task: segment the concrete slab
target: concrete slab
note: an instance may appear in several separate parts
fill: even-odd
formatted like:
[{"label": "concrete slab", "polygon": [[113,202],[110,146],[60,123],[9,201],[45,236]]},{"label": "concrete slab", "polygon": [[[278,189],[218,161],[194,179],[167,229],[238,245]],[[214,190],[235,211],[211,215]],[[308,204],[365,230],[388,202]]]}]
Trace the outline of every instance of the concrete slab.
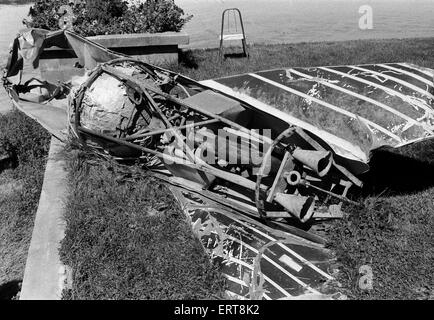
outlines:
[{"label": "concrete slab", "polygon": [[62,149],[63,145],[58,139],[52,138],[48,160],[38,209],[36,214],[35,223],[27,259],[20,300],[60,300],[65,283],[65,272],[66,268],[60,263],[59,249],[61,240],[64,238],[65,224],[63,217],[63,205],[66,192],[66,181],[67,173],[64,168],[64,161],[59,157],[59,153]]},{"label": "concrete slab", "polygon": [[10,99],[3,86],[0,86],[0,114],[3,114],[8,112],[12,110],[13,105]]},{"label": "concrete slab", "polygon": [[189,44],[189,37],[187,34],[180,32],[165,32],[163,33],[159,33],[149,34],[145,33],[137,34],[125,34],[103,35],[88,37],[89,40],[96,42],[103,46],[107,48],[120,47],[137,47],[156,46],[179,45],[185,45]]},{"label": "concrete slab", "polygon": [[165,33],[144,34],[124,34],[100,35],[86,38],[97,43],[116,52],[131,56],[137,59],[153,64],[176,63],[178,62],[178,49],[180,45],[189,45],[189,35],[181,32],[163,32]]}]

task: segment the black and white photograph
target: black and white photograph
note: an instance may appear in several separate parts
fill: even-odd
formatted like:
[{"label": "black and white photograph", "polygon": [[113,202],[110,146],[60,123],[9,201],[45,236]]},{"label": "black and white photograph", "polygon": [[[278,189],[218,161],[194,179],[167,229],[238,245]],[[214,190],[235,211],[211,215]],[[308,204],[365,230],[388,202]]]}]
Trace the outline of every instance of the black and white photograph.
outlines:
[{"label": "black and white photograph", "polygon": [[302,302],[305,310],[319,300],[362,301],[434,301],[434,0],[0,0],[0,63],[2,76],[0,90],[0,301],[126,301],[157,302],[161,319],[262,319],[274,312],[285,313]]}]

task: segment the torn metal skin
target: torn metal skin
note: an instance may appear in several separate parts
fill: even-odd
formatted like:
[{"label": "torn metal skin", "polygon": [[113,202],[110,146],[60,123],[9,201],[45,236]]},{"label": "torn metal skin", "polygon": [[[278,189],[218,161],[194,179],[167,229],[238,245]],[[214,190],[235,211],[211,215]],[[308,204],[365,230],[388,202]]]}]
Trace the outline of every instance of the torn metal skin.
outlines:
[{"label": "torn metal skin", "polygon": [[[39,122],[55,136],[62,140],[72,137],[98,153],[122,161],[138,161],[158,178],[166,181],[192,224],[194,230],[213,259],[220,262],[228,283],[228,294],[238,299],[288,299],[333,292],[328,284],[333,281],[334,255],[324,248],[325,241],[314,229],[328,219],[343,218],[341,207],[344,202],[359,205],[348,197],[363,186],[359,176],[369,170],[367,153],[377,145],[387,144],[397,147],[403,144],[432,136],[432,110],[426,92],[412,84],[414,96],[405,98],[411,108],[401,104],[398,111],[387,105],[387,98],[403,100],[406,93],[391,86],[390,73],[364,66],[362,75],[354,73],[363,67],[352,66],[349,70],[335,67],[330,72],[327,68],[278,70],[207,81],[200,83],[176,73],[120,55],[69,31],[50,32],[31,28],[20,34],[14,43],[4,77],[4,85],[16,107]],[[352,99],[368,103],[392,115],[393,128],[375,120],[371,112],[353,107]],[[395,64],[393,68],[402,70],[408,78],[412,66]],[[418,81],[427,80],[427,70],[417,70]],[[388,82],[370,79],[383,73]],[[346,79],[349,83],[332,78],[331,72]],[[347,104],[336,105],[346,100],[340,94],[348,94]],[[357,87],[356,83],[373,84]]]},{"label": "torn metal skin", "polygon": [[[244,206],[253,212],[257,211],[264,221],[271,219],[295,219],[304,223],[314,219],[333,218],[340,217],[339,207],[343,201],[353,202],[345,197],[353,185],[361,187],[361,181],[356,178],[354,169],[363,170],[363,164],[352,163],[348,166],[349,160],[339,156],[323,141],[307,131],[295,126],[286,124],[272,115],[260,113],[248,104],[206,87],[194,81],[128,58],[121,58],[99,65],[78,90],[71,95],[71,132],[85,144],[119,159],[139,158],[146,167],[185,180],[186,185],[197,184],[202,188],[225,197],[227,203],[234,207]],[[282,133],[272,128],[267,136],[261,135],[260,131],[269,129],[262,124],[272,124],[271,128],[287,127]],[[253,147],[259,160],[253,158]]]}]

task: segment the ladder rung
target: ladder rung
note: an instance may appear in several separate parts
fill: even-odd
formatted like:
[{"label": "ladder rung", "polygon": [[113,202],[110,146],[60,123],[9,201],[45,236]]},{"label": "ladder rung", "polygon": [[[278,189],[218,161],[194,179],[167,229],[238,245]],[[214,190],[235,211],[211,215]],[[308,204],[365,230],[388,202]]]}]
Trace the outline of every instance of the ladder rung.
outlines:
[{"label": "ladder rung", "polygon": [[242,34],[226,34],[228,35],[219,36],[220,39],[221,41],[223,37],[223,40],[241,40],[245,39],[244,35]]}]

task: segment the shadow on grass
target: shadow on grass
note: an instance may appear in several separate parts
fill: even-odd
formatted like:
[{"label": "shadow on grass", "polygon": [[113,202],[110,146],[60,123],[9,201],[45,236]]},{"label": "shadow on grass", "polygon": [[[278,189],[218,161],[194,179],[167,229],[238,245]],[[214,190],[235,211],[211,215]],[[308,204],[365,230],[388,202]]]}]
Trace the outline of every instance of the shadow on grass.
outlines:
[{"label": "shadow on grass", "polygon": [[434,139],[432,139],[395,149],[391,147],[382,147],[372,151],[369,164],[371,170],[362,178],[365,182],[364,195],[372,195],[379,194],[385,191],[390,195],[409,194],[423,191],[434,186]]},{"label": "shadow on grass", "polygon": [[186,68],[191,69],[197,69],[199,65],[198,64],[197,58],[191,50],[179,50],[178,53],[179,64]]},{"label": "shadow on grass", "polygon": [[12,300],[16,299],[17,296],[21,289],[22,280],[15,280],[0,285],[0,300]]},{"label": "shadow on grass", "polygon": [[[434,299],[434,276],[431,269],[434,264],[433,232],[434,226],[434,140],[432,139],[397,148],[382,147],[372,151],[370,161],[370,171],[363,177],[365,182],[364,195],[365,207],[347,207],[348,217],[335,223],[328,235],[330,248],[335,251],[340,267],[338,279],[343,285],[346,294],[353,299]],[[361,265],[371,268],[373,277],[372,288],[365,290],[358,285],[361,278],[360,269]]]},{"label": "shadow on grass", "polygon": [[223,55],[223,58],[226,59],[240,59],[247,58],[244,53],[227,53]]},{"label": "shadow on grass", "polygon": [[[434,275],[431,268],[434,263],[433,233],[434,223],[432,212],[434,205],[434,187],[421,192],[409,195],[390,197],[371,198],[365,199],[365,208],[350,207],[344,208],[349,214],[347,218],[335,222],[334,227],[328,231],[329,246],[336,254],[339,272],[337,279],[342,285],[341,292],[353,299],[365,299],[369,300],[388,299],[416,299],[425,300],[434,298]],[[363,274],[361,270],[362,266],[372,270],[372,288],[360,286]]]}]

